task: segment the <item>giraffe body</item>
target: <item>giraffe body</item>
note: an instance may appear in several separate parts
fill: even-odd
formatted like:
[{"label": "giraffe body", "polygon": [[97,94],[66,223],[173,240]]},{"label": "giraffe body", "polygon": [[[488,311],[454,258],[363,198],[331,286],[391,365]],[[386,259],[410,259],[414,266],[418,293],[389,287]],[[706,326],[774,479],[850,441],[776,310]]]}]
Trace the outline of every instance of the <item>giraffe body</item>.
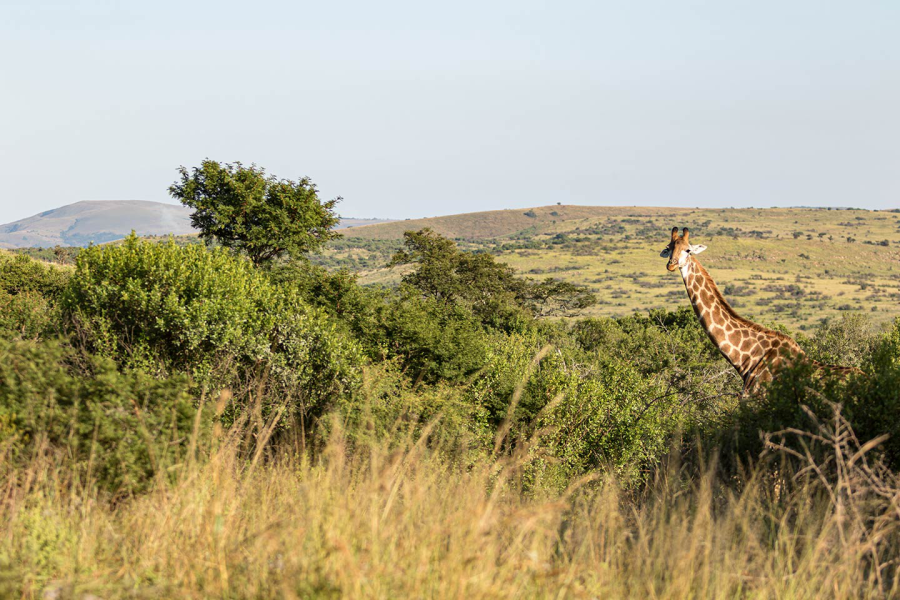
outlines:
[{"label": "giraffe body", "polygon": [[[713,343],[738,372],[744,383],[742,395],[753,393],[763,383],[771,381],[779,368],[787,360],[805,359],[805,352],[791,337],[760,325],[738,315],[726,301],[708,272],[697,260],[695,255],[705,250],[706,246],[689,244],[689,232],[686,227],[679,238],[677,228],[673,228],[670,243],[660,256],[669,258],[667,269],[680,271],[692,306],[701,324]],[[818,369],[834,371],[843,375],[860,371],[857,369],[827,365],[812,361]]]},{"label": "giraffe body", "polygon": [[723,297],[709,273],[695,258],[691,257],[680,269],[691,304],[701,324],[713,343],[738,372],[744,383],[743,394],[753,393],[760,383],[771,381],[774,373],[786,358],[801,356],[805,353],[794,340],[785,334],[769,329],[739,316]]}]

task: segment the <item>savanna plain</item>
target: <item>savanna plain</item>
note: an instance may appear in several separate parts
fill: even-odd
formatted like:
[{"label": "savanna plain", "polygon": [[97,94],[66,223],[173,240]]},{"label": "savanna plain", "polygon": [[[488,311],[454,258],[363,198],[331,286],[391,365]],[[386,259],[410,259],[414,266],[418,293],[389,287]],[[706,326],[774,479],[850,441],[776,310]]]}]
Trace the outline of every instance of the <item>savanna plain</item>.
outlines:
[{"label": "savanna plain", "polygon": [[[19,598],[879,598],[900,597],[900,213],[862,210],[608,208],[553,206],[385,223],[346,230],[316,253],[264,262],[195,238],[130,238],[89,248],[0,252],[0,597]],[[689,228],[692,239],[709,247],[699,258],[739,314],[792,335],[811,359],[860,369],[847,378],[815,371],[807,361],[791,365],[758,395],[739,399],[742,382],[707,337],[690,307],[680,278],[660,256],[673,226]]]}]

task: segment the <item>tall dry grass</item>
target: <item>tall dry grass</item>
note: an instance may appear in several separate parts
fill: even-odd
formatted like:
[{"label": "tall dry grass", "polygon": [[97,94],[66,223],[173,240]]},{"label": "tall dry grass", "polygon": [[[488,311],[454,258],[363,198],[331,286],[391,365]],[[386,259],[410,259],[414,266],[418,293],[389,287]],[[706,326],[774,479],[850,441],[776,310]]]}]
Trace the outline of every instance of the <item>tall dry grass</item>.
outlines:
[{"label": "tall dry grass", "polygon": [[783,432],[769,441],[782,459],[779,469],[759,468],[740,484],[723,485],[713,467],[696,476],[670,465],[641,493],[628,492],[612,479],[574,482],[565,493],[542,492],[539,483],[522,484],[528,451],[467,464],[423,437],[397,435],[392,441],[348,444],[338,426],[318,456],[245,452],[240,431],[219,432],[212,444],[172,482],[161,479],[151,493],[114,505],[97,496],[89,482],[71,480],[64,457],[36,458],[27,470],[3,471],[0,507],[0,597],[19,598],[694,598],[865,598],[897,595],[894,555],[899,519],[896,480],[864,458],[869,448],[860,447],[836,412],[835,424],[822,424],[816,432]]}]

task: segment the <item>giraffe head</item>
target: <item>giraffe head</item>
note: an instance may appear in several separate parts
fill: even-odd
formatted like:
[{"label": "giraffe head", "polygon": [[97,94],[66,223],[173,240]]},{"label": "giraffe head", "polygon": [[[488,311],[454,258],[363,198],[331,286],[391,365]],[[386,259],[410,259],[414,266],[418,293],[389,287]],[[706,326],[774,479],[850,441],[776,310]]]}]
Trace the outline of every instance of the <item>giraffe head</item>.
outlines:
[{"label": "giraffe head", "polygon": [[684,228],[681,236],[678,235],[678,227],[673,227],[671,234],[671,240],[667,247],[660,254],[661,257],[668,258],[667,269],[672,272],[677,268],[683,267],[688,261],[691,255],[698,254],[707,248],[703,245],[695,245],[689,243],[689,230]]}]

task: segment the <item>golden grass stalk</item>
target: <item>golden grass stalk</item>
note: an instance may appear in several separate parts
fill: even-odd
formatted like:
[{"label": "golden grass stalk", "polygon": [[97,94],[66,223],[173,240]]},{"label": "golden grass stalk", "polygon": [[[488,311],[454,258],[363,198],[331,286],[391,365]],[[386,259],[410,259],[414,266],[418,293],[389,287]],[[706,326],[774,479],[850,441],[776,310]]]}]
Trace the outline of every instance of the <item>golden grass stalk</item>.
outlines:
[{"label": "golden grass stalk", "polygon": [[[406,442],[346,444],[338,424],[317,459],[301,453],[262,460],[257,448],[254,468],[239,450],[239,437],[229,431],[174,482],[160,480],[151,493],[114,505],[98,498],[91,488],[68,480],[64,459],[37,458],[26,471],[3,472],[0,505],[0,597],[35,598],[339,598],[862,598],[897,594],[891,545],[898,539],[897,484],[863,458],[843,425],[809,433],[841,453],[843,480],[831,479],[828,464],[789,472],[758,469],[738,487],[722,485],[712,469],[692,479],[674,468],[664,472],[640,495],[628,493],[612,479],[576,482],[563,494],[532,485],[527,493],[517,482],[522,457],[500,456],[465,465],[424,436]],[[771,442],[789,455],[793,450],[786,433]]]}]

